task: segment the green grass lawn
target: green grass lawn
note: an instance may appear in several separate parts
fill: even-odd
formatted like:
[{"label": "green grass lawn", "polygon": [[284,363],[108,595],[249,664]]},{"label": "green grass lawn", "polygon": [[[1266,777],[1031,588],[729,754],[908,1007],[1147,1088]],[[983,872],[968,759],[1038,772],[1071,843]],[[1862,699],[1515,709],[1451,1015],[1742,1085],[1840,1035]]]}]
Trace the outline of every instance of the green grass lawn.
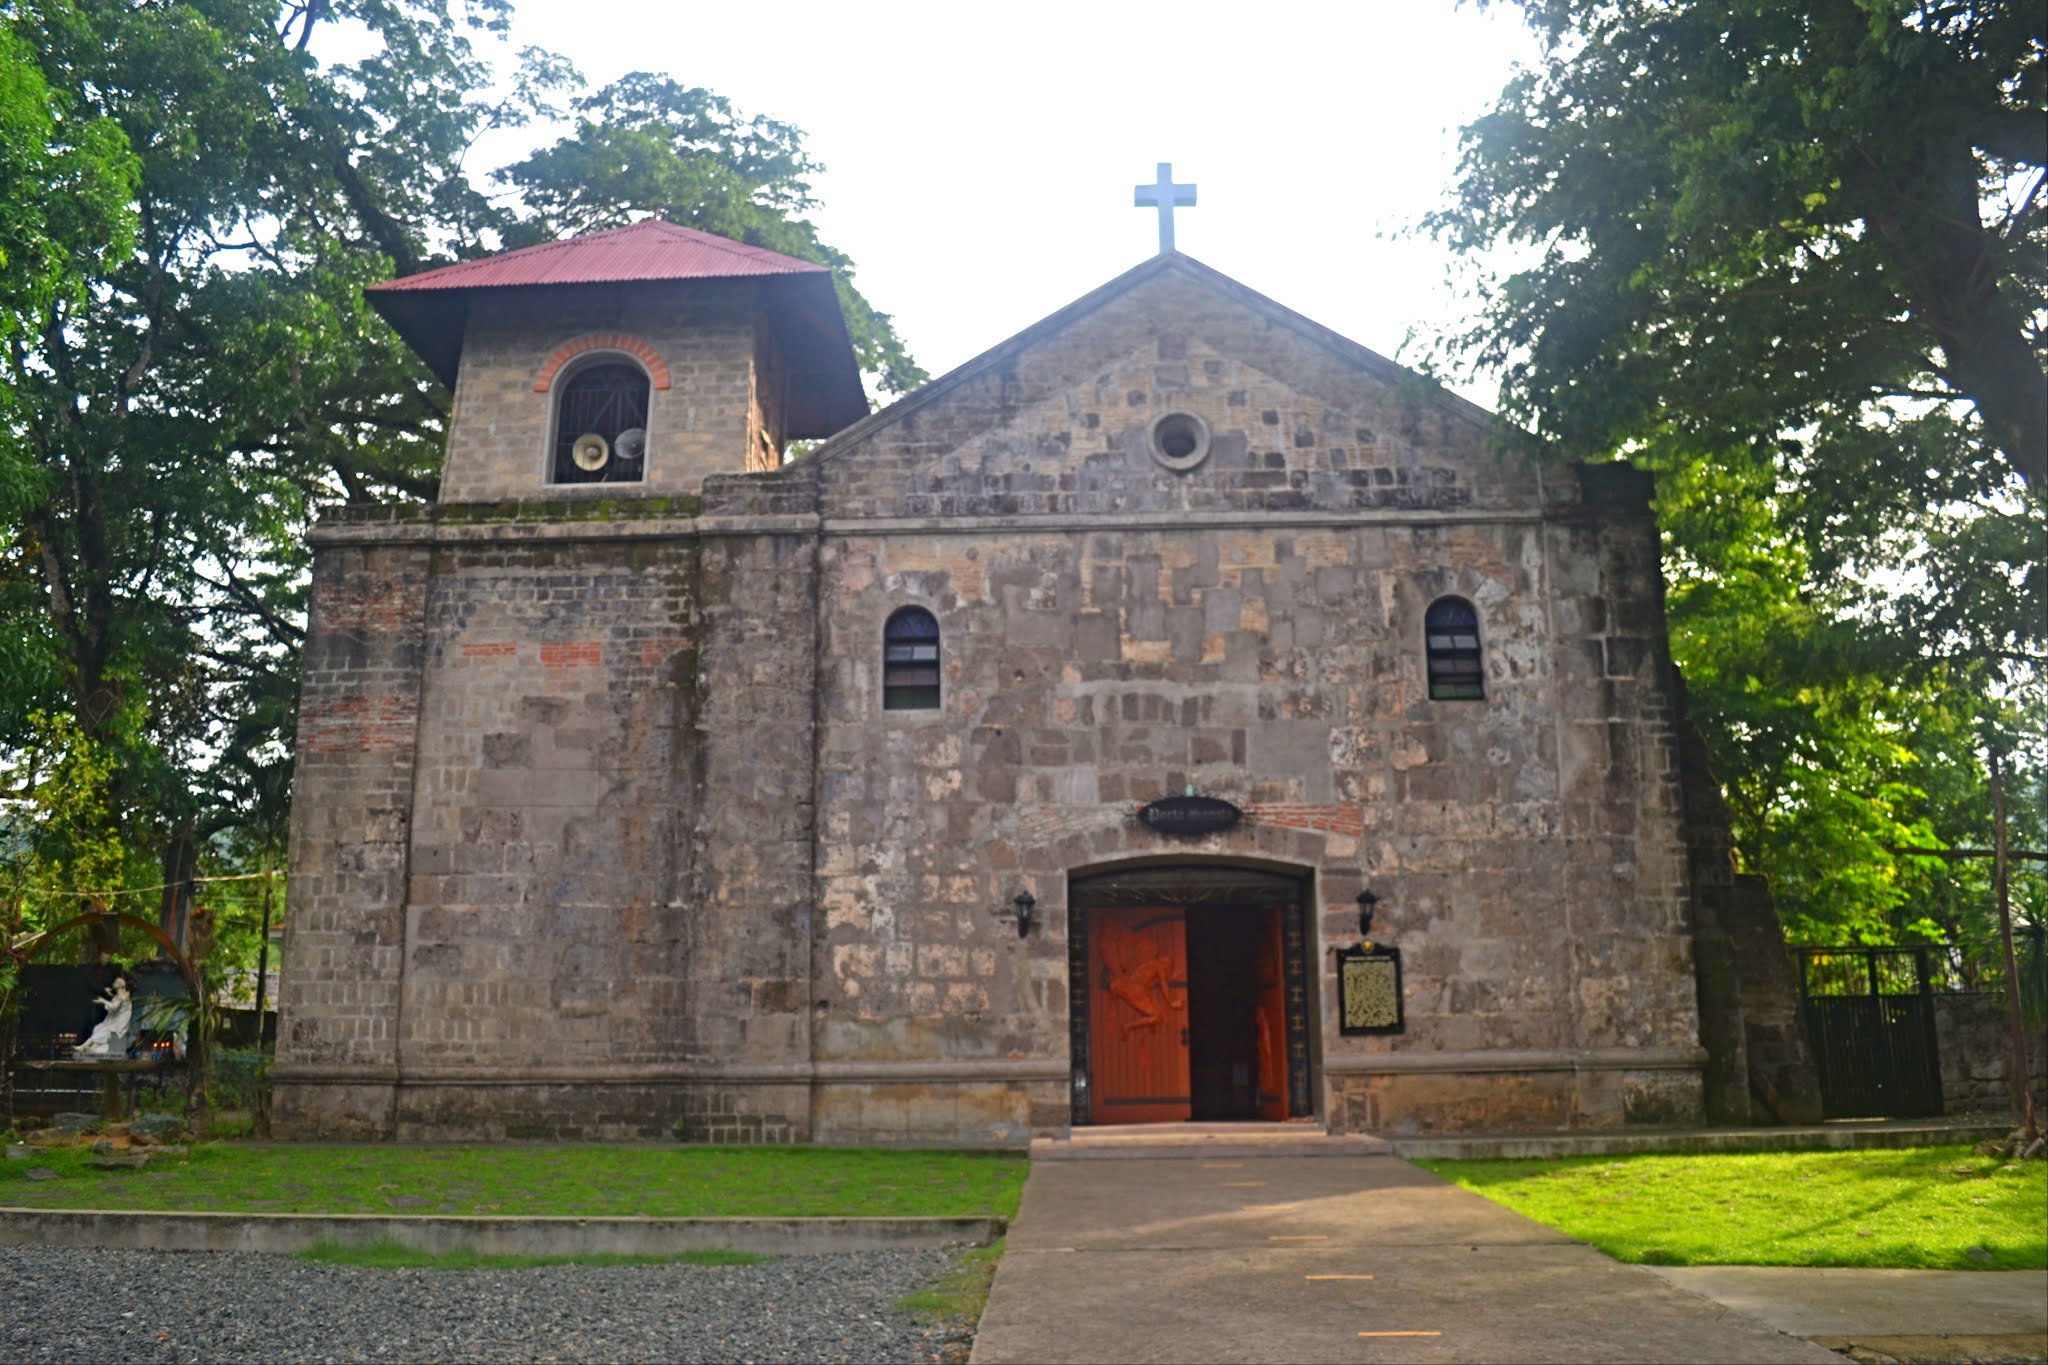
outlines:
[{"label": "green grass lawn", "polygon": [[[1028,1165],[1022,1154],[780,1147],[348,1147],[205,1144],[181,1156],[159,1156],[144,1170],[99,1171],[85,1166],[85,1149],[38,1148],[30,1160],[0,1162],[0,1206],[249,1212],[619,1216],[1014,1216]],[[28,1179],[37,1167],[57,1178]]]},{"label": "green grass lawn", "polygon": [[899,1300],[895,1307],[927,1323],[957,1325],[970,1333],[983,1312],[999,1262],[1005,1250],[1005,1240],[1000,1238],[988,1246],[968,1250],[955,1257],[949,1269],[934,1283]]},{"label": "green grass lawn", "polygon": [[1628,1262],[1669,1265],[1701,1264],[1979,1269],[2048,1268],[2048,1164],[2008,1162],[1955,1145],[1923,1148],[1744,1154],[1598,1156],[1540,1160],[1420,1161],[1423,1168]]}]

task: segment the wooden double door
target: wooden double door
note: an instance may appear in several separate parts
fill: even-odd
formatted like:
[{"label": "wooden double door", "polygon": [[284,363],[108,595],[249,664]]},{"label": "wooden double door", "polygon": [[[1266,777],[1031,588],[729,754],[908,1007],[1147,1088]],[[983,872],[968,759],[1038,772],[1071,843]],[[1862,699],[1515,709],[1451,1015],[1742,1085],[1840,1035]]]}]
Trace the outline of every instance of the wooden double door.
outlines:
[{"label": "wooden double door", "polygon": [[1282,1119],[1289,1116],[1289,1046],[1283,915],[1278,907],[1122,905],[1088,911],[1089,1021],[1089,1120],[1096,1124],[1167,1122],[1195,1119]]}]

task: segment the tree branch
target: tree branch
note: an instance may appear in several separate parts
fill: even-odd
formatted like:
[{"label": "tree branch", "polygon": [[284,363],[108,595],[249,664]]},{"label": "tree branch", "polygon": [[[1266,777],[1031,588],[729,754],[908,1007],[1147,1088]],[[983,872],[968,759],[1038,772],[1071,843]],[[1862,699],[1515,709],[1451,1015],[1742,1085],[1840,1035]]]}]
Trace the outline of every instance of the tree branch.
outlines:
[{"label": "tree branch", "polygon": [[1971,131],[1971,141],[1977,149],[2004,160],[2038,167],[2048,164],[2048,121],[2036,110],[2004,109],[1987,113]]},{"label": "tree branch", "polygon": [[202,573],[194,572],[197,578],[239,602],[246,610],[260,619],[277,642],[283,644],[298,644],[304,641],[304,631],[276,614],[229,569],[224,567],[225,581],[218,581]]}]

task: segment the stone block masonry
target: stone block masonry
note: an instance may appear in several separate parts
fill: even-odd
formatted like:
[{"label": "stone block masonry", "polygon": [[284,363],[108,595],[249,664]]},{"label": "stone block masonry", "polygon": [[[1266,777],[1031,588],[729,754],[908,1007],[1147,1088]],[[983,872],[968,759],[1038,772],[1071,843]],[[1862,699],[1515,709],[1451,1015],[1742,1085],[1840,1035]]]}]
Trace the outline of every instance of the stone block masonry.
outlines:
[{"label": "stone block masonry", "polygon": [[[316,1092],[279,1092],[278,1120],[340,1137],[385,1136],[391,1131],[390,1091],[381,1084],[396,1066],[406,907],[406,875],[430,554],[420,547],[380,545],[317,555],[302,672],[300,740],[294,787],[291,841],[296,857],[283,953],[293,970],[279,982],[281,1009],[288,1001],[292,1021],[279,1037],[280,1051],[334,1076],[336,1083]],[[359,1077],[372,1083],[359,1089],[348,1083]]]},{"label": "stone block masonry", "polygon": [[[546,291],[511,290],[477,299],[463,350],[442,487],[444,503],[487,502],[542,495],[573,497],[694,493],[709,474],[746,467],[741,461],[761,420],[754,401],[757,356],[773,344],[757,336],[757,309],[745,284],[736,282],[684,292],[656,287],[586,294],[565,305]],[[658,453],[641,484],[579,485],[546,489],[554,380],[563,367],[583,354],[613,353],[632,359],[648,371],[651,387],[647,432],[650,449]],[[769,436],[780,449],[780,431]]]},{"label": "stone block masonry", "polygon": [[[1258,869],[1299,887],[1296,1000],[1313,1117],[1339,1133],[1644,1127],[1699,1117],[1703,1053],[1692,939],[1699,841],[1688,841],[1675,680],[1665,648],[1656,536],[1639,476],[1524,460],[1484,415],[1183,258],[1161,258],[791,465],[748,475],[786,378],[732,297],[581,302],[542,318],[499,304],[471,319],[442,507],[330,517],[318,530],[276,1108],[281,1133],[417,1137],[683,1137],[712,1141],[910,1141],[1013,1146],[1068,1126],[1089,1059],[1076,1049],[1070,880],[1128,868]],[[535,379],[582,336],[640,337],[672,376],[655,394],[646,485],[542,514],[537,472],[548,404]],[[1376,936],[1403,952],[1405,1032],[1341,1035],[1332,951],[1355,942],[1358,893],[1382,898]],[[882,625],[901,606],[928,610],[940,626],[940,705],[907,711],[884,706]],[[1423,617],[1448,595],[1478,614],[1484,696],[1432,698]],[[1133,818],[1138,805],[1189,788],[1240,806],[1240,825],[1170,841]],[[1161,413],[1202,424],[1210,454],[1191,470],[1158,459],[1150,436]],[[1024,890],[1040,909],[1030,936],[999,915]]]}]

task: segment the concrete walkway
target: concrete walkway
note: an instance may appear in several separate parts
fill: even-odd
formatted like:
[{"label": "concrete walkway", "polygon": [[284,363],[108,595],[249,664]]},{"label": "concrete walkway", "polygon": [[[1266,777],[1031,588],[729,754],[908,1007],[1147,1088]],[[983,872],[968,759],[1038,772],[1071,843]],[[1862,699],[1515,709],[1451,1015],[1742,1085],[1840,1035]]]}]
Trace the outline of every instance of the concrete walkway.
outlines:
[{"label": "concrete walkway", "polygon": [[1595,1251],[1391,1156],[1194,1156],[1035,1162],[973,1349],[975,1365],[1011,1362],[1729,1361],[1841,1363],[1841,1357]]},{"label": "concrete walkway", "polygon": [[1925,1335],[2027,1335],[2048,1332],[2048,1271],[1954,1271],[1911,1269],[1803,1268],[1742,1266],[1649,1267],[1666,1282],[1758,1318],[1787,1333],[1807,1338]]},{"label": "concrete walkway", "polygon": [[2048,1270],[1999,1272],[1887,1269],[1702,1266],[1651,1268],[1653,1273],[1675,1286],[1758,1319],[1779,1330],[1857,1356],[1901,1361],[2048,1361]]}]

